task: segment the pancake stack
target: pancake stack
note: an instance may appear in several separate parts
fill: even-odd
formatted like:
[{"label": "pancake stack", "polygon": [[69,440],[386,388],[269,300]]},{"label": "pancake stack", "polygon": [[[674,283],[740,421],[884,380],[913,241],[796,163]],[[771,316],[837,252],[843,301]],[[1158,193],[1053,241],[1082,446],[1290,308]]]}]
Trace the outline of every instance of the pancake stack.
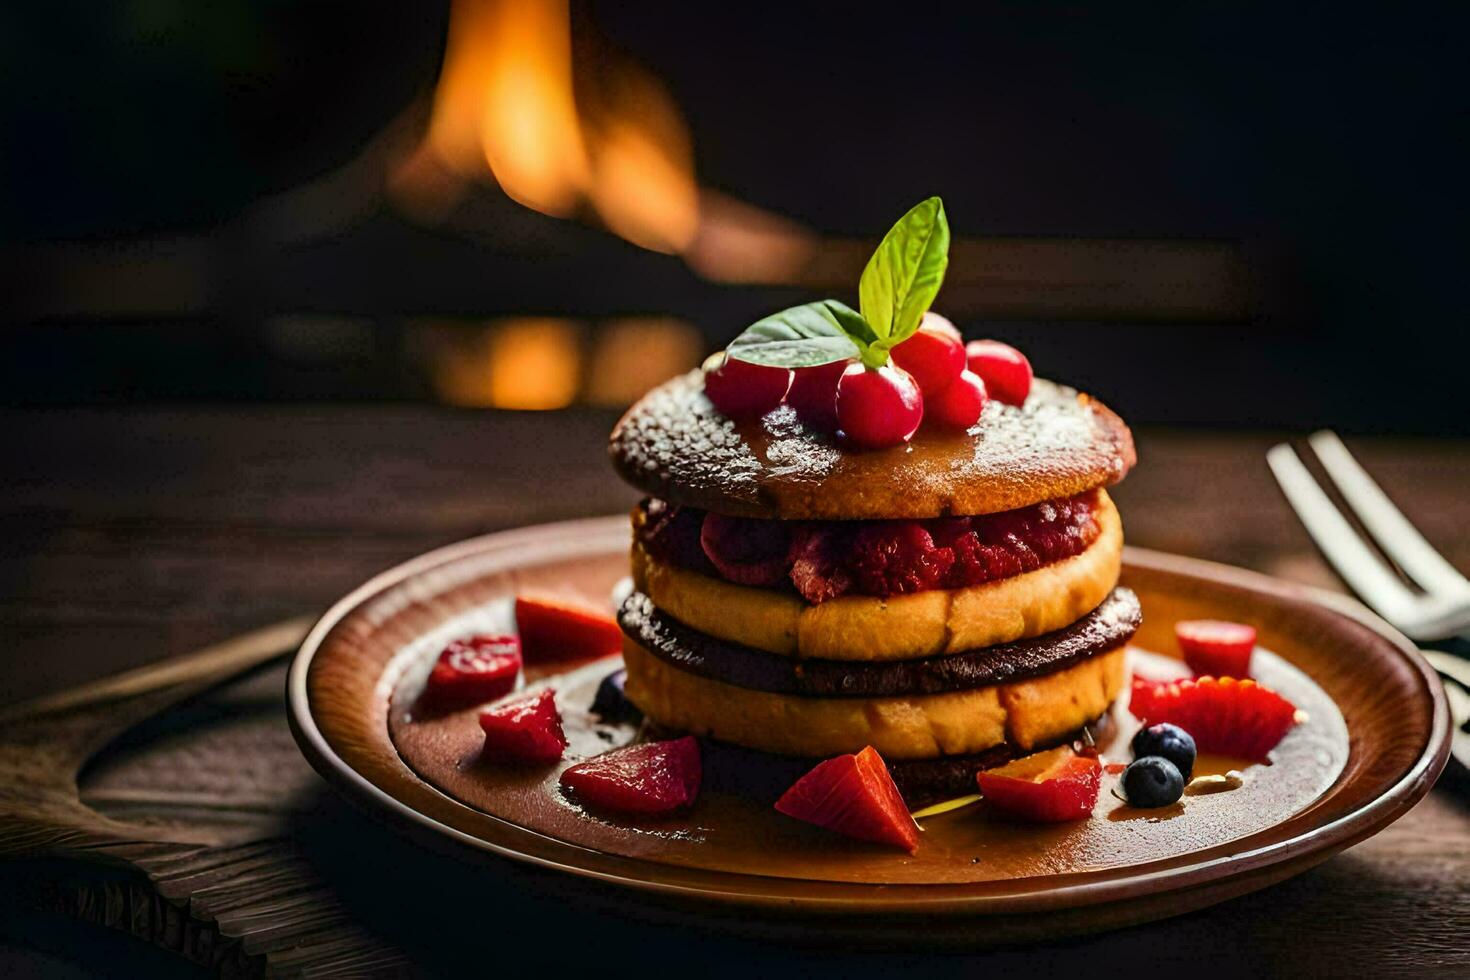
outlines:
[{"label": "pancake stack", "polygon": [[621,476],[647,496],[633,512],[632,592],[621,608],[629,699],[655,724],[772,755],[814,760],[875,746],[909,801],[974,791],[973,772],[1072,739],[1106,713],[1124,684],[1124,647],[1141,622],[1137,597],[1118,586],[1123,539],[1119,516],[1104,488],[1121,480],[1136,460],[1127,426],[1105,406],[1068,388],[1037,379],[1023,406],[989,402],[978,424],[961,433],[923,432],[909,445],[865,453],[847,450],[832,435],[809,430],[785,405],[757,421],[733,423],[709,403],[698,371],[663,384],[634,405],[611,434],[610,455]]}]

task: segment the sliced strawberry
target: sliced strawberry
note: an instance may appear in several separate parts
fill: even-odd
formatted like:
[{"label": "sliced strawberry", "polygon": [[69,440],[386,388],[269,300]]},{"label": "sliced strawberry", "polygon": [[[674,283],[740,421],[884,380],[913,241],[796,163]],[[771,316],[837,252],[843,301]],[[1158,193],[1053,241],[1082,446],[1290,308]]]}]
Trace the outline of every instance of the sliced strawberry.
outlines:
[{"label": "sliced strawberry", "polygon": [[977,782],[984,799],[991,808],[1007,816],[1031,822],[1060,822],[1087,818],[1091,815],[1099,793],[1102,767],[1098,757],[1077,755],[1069,745],[1024,757],[999,768],[977,773]]},{"label": "sliced strawberry", "polygon": [[622,647],[622,633],[616,622],[609,616],[582,604],[548,597],[522,595],[515,599],[515,617],[525,658],[529,662],[592,659],[619,653]]},{"label": "sliced strawberry", "polygon": [[431,672],[423,695],[425,702],[437,708],[462,707],[503,697],[514,689],[522,664],[520,643],[514,635],[475,635],[450,642],[441,653]]},{"label": "sliced strawberry", "polygon": [[914,852],[919,842],[918,829],[880,755],[870,745],[858,753],[839,756],[821,763],[793,784],[775,804],[775,809],[783,814],[858,839],[892,845]]},{"label": "sliced strawberry", "polygon": [[483,710],[479,716],[479,723],[486,736],[482,753],[485,758],[500,761],[536,764],[548,764],[560,759],[567,744],[551,688],[537,693],[514,698]]},{"label": "sliced strawberry", "polygon": [[1264,760],[1295,723],[1296,706],[1275,692],[1247,679],[1203,677],[1178,681],[1153,682],[1134,677],[1128,711],[1148,723],[1166,722],[1177,725],[1193,737],[1199,750],[1260,761]]},{"label": "sliced strawberry", "polygon": [[1222,677],[1246,678],[1250,676],[1250,663],[1257,636],[1256,628],[1248,625],[1218,620],[1178,621],[1175,625],[1176,638],[1185,661],[1195,674]]},{"label": "sliced strawberry", "polygon": [[662,813],[691,805],[698,794],[702,778],[701,757],[698,741],[690,735],[674,740],[636,744],[612,751],[569,768],[560,777],[561,786],[574,794],[578,800],[599,808],[630,813]]}]

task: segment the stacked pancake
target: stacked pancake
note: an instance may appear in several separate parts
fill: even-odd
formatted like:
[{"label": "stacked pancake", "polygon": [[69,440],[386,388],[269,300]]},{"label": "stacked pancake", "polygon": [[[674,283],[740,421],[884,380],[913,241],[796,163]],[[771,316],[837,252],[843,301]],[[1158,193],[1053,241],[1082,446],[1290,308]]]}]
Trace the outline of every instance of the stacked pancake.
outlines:
[{"label": "stacked pancake", "polygon": [[1141,621],[1137,597],[1118,585],[1123,541],[1119,516],[1104,488],[1120,480],[1136,460],[1131,435],[1117,415],[1085,395],[1039,379],[1022,407],[991,401],[977,425],[962,433],[921,432],[910,445],[872,452],[850,452],[831,436],[810,430],[784,405],[759,421],[736,424],[710,405],[696,371],[653,390],[632,408],[613,431],[609,453],[622,477],[649,496],[633,511],[632,594],[622,606],[628,696],[654,723],[770,754],[818,759],[875,746],[910,800],[972,791],[974,772],[1070,739],[1105,714],[1124,684],[1124,648]]}]

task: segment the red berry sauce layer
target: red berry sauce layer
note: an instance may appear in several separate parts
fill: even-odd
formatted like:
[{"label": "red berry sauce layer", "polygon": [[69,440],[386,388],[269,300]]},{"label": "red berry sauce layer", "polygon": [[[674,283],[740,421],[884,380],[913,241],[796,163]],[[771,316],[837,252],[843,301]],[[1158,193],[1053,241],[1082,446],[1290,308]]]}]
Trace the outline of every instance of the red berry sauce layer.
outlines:
[{"label": "red berry sauce layer", "polygon": [[643,500],[637,538],[647,552],[657,560],[738,584],[794,590],[814,604],[848,594],[884,597],[927,590],[964,588],[1020,575],[1080,554],[1099,536],[1097,491],[997,514],[934,519],[839,522],[793,522],[725,517],[655,499]]}]

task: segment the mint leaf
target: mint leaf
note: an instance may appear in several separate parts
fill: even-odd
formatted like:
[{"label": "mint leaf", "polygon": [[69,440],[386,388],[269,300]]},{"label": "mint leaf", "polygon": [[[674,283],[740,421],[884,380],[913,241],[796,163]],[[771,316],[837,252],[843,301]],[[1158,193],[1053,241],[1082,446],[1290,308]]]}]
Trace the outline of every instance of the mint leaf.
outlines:
[{"label": "mint leaf", "polygon": [[751,363],[774,367],[795,368],[809,367],[862,356],[877,339],[872,330],[857,312],[836,300],[825,300],[787,309],[763,318],[744,330],[727,348],[729,356]]},{"label": "mint leaf", "polygon": [[936,196],[927,199],[914,207],[893,226],[879,245],[862,273],[859,289],[861,314],[876,335],[879,351],[884,353],[913,334],[940,288],[947,266],[950,235],[941,199]]}]

